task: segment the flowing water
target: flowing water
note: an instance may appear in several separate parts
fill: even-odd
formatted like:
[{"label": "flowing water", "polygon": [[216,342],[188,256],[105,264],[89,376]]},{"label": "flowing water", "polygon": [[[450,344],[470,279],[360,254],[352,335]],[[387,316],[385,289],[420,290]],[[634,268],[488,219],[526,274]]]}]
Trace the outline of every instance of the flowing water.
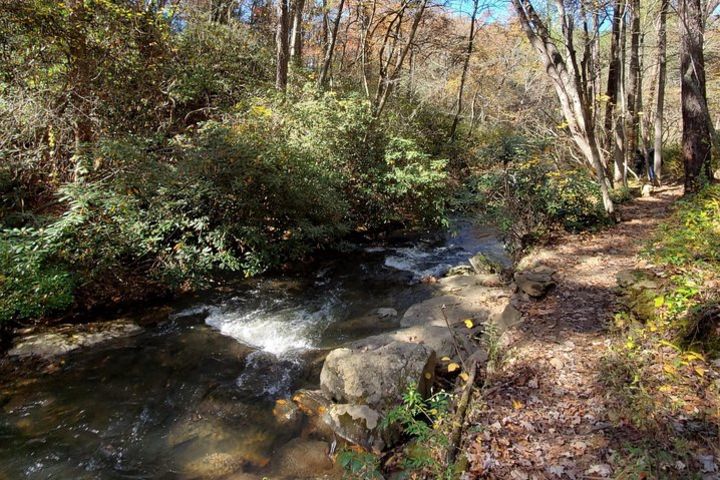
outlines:
[{"label": "flowing water", "polygon": [[243,282],[225,293],[208,293],[201,299],[187,299],[172,305],[173,313],[148,324],[143,333],[73,353],[58,361],[52,373],[33,371],[22,378],[0,379],[0,480],[31,479],[167,479],[206,478],[226,469],[264,472],[273,467],[273,451],[301,432],[286,425],[279,425],[272,411],[277,399],[287,398],[296,388],[317,387],[322,352],[352,340],[398,327],[399,317],[380,320],[369,314],[379,308],[393,308],[400,312],[431,295],[430,288],[418,281],[426,275],[438,275],[480,251],[503,255],[502,245],[495,236],[464,222],[442,241],[417,241],[392,248],[364,248],[321,262],[313,274],[298,277],[272,278]]}]

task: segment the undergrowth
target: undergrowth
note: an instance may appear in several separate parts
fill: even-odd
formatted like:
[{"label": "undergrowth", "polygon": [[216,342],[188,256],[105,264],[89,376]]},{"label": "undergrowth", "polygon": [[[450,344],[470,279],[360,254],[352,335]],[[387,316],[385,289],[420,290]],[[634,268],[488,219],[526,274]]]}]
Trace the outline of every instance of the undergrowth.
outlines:
[{"label": "undergrowth", "polygon": [[626,444],[620,446],[614,457],[619,478],[700,478],[713,473],[712,457],[720,455],[720,363],[716,359],[720,350],[720,310],[718,306],[718,281],[720,277],[720,186],[710,186],[697,195],[679,201],[672,216],[662,224],[643,251],[643,255],[652,268],[637,273],[637,282],[623,289],[626,308],[617,313],[615,319],[616,339],[606,355],[602,377],[613,393],[614,409],[610,414],[611,419],[620,429],[629,427]]}]

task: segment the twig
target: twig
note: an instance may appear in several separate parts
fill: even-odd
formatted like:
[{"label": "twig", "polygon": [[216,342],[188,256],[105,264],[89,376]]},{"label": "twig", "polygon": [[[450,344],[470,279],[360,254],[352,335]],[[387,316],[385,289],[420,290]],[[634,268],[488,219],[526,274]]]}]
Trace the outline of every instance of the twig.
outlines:
[{"label": "twig", "polygon": [[462,434],[462,429],[465,419],[465,415],[469,404],[470,396],[475,380],[477,369],[477,362],[473,361],[466,384],[459,402],[458,403],[455,415],[453,421],[453,429],[451,433],[450,438],[447,455],[447,462],[448,466],[452,465],[455,461]]},{"label": "twig", "polygon": [[448,320],[445,312],[446,306],[443,304],[441,307],[441,311],[445,322],[448,329],[451,335],[451,339],[453,343],[456,353],[463,368],[463,371],[467,371],[467,369],[458,344],[455,337],[455,333],[450,324]]}]

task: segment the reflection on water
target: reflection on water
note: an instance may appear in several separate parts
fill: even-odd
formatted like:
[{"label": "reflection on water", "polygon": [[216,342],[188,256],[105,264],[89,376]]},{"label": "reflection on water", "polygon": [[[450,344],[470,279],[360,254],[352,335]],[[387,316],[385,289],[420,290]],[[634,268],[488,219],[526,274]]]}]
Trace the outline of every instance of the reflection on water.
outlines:
[{"label": "reflection on water", "polygon": [[0,379],[0,480],[31,479],[151,479],[217,478],[235,471],[264,472],[272,466],[272,453],[298,433],[297,425],[279,424],[273,413],[274,402],[298,388],[317,385],[318,351],[383,330],[397,327],[400,318],[379,319],[369,313],[386,306],[403,312],[408,306],[431,295],[429,288],[417,281],[427,274],[439,275],[450,266],[466,260],[479,250],[497,252],[501,245],[492,236],[481,236],[469,224],[462,224],[458,235],[436,244],[420,243],[389,249],[368,249],[325,262],[315,275],[300,279],[268,279],[246,283],[230,294],[177,305],[174,314],[139,335],[68,355],[54,374],[33,373],[22,379]]}]

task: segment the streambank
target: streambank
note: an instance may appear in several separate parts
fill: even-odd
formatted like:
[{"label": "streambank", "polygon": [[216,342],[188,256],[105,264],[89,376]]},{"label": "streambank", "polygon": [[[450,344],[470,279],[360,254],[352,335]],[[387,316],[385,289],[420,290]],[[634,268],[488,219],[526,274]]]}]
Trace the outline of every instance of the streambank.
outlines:
[{"label": "streambank", "polygon": [[[39,479],[47,477],[109,479],[137,476],[169,478],[219,478],[232,472],[251,475],[271,473],[291,478],[292,452],[318,460],[317,449],[323,437],[288,408],[294,392],[319,390],[324,357],[333,349],[352,347],[355,342],[392,337],[402,344],[425,326],[407,324],[411,307],[439,295],[443,281],[433,285],[420,280],[438,276],[481,251],[502,257],[502,244],[494,234],[465,222],[440,241],[416,241],[387,248],[369,248],[328,261],[310,275],[245,280],[230,291],[211,292],[202,298],[189,298],[125,318],[143,327],[141,331],[49,358],[33,368],[22,367],[34,363],[29,360],[15,361],[15,374],[4,376],[0,390],[0,466],[12,477]],[[292,440],[292,448],[282,447]],[[437,326],[427,326],[432,333]]]}]

